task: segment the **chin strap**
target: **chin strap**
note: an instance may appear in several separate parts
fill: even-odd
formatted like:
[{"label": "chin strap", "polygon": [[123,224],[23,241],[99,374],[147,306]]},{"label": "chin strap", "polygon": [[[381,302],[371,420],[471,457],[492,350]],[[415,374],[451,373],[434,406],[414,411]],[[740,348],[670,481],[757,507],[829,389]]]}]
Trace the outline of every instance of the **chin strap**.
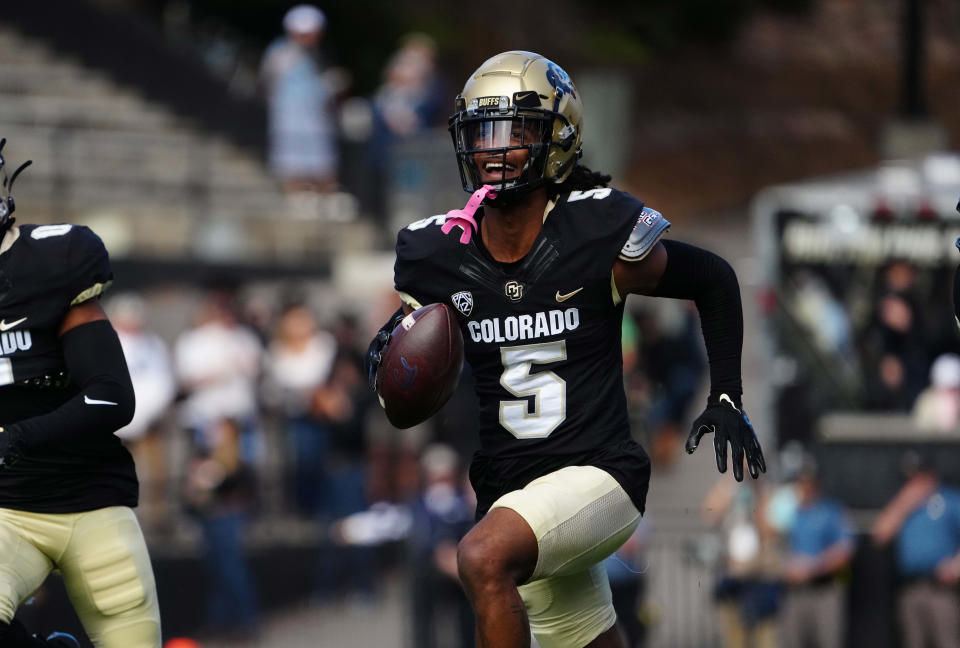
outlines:
[{"label": "chin strap", "polygon": [[460,243],[467,244],[471,239],[473,233],[479,229],[474,215],[482,203],[488,196],[492,199],[497,195],[493,187],[489,185],[484,185],[474,192],[463,209],[450,210],[446,215],[446,219],[442,227],[442,232],[447,235],[455,226],[459,226],[463,231],[460,237]]}]

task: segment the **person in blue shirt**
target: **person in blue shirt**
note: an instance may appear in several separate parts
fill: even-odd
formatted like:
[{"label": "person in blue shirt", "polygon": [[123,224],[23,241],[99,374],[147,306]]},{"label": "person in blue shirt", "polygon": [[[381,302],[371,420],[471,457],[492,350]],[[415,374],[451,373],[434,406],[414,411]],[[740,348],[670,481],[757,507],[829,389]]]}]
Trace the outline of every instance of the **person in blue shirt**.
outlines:
[{"label": "person in blue shirt", "polygon": [[[435,648],[440,645],[467,648],[474,645],[475,626],[472,609],[460,584],[457,572],[457,544],[472,527],[475,507],[471,493],[465,492],[458,455],[451,447],[435,442],[425,448],[420,460],[423,482],[420,491],[410,508],[413,522],[408,540],[409,592],[413,644],[419,648]],[[437,621],[441,617],[444,625],[454,628],[448,644],[440,641]]]},{"label": "person in blue shirt", "polygon": [[896,539],[896,561],[901,581],[898,606],[904,648],[922,648],[929,645],[938,648],[960,648],[960,600],[956,588],[960,578],[960,492],[943,485],[929,460],[912,453],[905,458],[906,483],[878,516],[873,529],[873,540],[882,545]]},{"label": "person in blue shirt", "polygon": [[782,648],[791,648],[810,645],[820,648],[841,648],[844,642],[845,622],[845,577],[855,548],[854,535],[843,506],[837,501],[822,495],[818,482],[815,463],[809,457],[804,462],[795,484],[796,510],[786,529],[788,544],[788,554],[782,576],[786,587],[781,609],[780,630]]}]

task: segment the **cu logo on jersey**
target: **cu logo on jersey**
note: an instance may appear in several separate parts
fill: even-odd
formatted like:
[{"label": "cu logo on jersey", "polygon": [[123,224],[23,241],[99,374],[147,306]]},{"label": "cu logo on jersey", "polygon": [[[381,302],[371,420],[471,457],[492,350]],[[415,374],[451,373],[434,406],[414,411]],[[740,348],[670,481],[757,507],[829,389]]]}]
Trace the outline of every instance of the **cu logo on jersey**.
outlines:
[{"label": "cu logo on jersey", "polygon": [[454,305],[463,315],[468,317],[472,311],[473,305],[473,298],[471,292],[467,291],[462,291],[455,293],[451,296],[451,300]]},{"label": "cu logo on jersey", "polygon": [[505,295],[513,302],[517,302],[521,300],[523,295],[523,285],[515,280],[507,281],[504,286]]},{"label": "cu logo on jersey", "polygon": [[569,94],[576,97],[572,82],[568,74],[561,68],[553,63],[549,63],[546,75],[547,80],[557,91],[558,95]]},{"label": "cu logo on jersey", "polygon": [[394,369],[393,376],[394,380],[399,387],[404,390],[408,390],[413,384],[416,379],[418,372],[418,365],[410,365],[404,356],[401,356],[400,361],[403,369]]}]

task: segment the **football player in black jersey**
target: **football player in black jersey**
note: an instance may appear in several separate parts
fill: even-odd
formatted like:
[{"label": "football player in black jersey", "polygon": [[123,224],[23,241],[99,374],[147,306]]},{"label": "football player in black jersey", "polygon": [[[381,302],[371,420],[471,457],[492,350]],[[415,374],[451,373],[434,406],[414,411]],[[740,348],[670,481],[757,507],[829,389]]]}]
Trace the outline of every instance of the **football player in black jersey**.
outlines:
[{"label": "football player in black jersey", "polygon": [[669,225],[661,214],[629,195],[606,186],[610,178],[580,166],[582,99],[568,75],[556,64],[531,52],[511,51],[492,57],[471,75],[457,101],[450,125],[465,190],[474,192],[466,208],[414,223],[399,232],[394,282],[404,305],[370,345],[372,376],[393,326],[401,315],[428,303],[445,302],[457,310],[479,402],[481,449],[472,460],[470,476],[478,497],[478,523],[458,546],[460,578],[476,610],[480,648],[529,647],[531,630],[543,648],[622,647],[602,561],[630,536],[643,513],[650,474],[649,458],[630,433],[622,376],[621,330],[624,298],[630,293],[695,300],[710,361],[711,390],[706,409],[695,422],[686,447],[692,453],[704,433],[712,431],[719,471],[726,471],[729,444],[734,476],[742,481],[744,464],[754,479],[766,469],[760,446],[741,404],[742,313],[738,283],[730,265],[714,254],[683,243],[660,240]]},{"label": "football player in black jersey", "polygon": [[[953,284],[953,302],[957,326],[960,327],[960,265],[958,265],[956,269]],[[955,241],[955,245],[960,251],[960,237]],[[960,213],[960,199],[959,199],[955,209]]]},{"label": "football player in black jersey", "polygon": [[154,578],[144,539],[132,509],[137,504],[138,486],[132,458],[113,432],[130,422],[134,409],[133,390],[119,340],[97,299],[113,279],[108,256],[101,240],[86,227],[70,225],[14,225],[11,189],[16,173],[8,179],[0,156],[0,416],[0,647],[15,648],[65,645],[66,637],[32,638],[14,618],[17,608],[41,585],[52,570],[59,570],[72,603],[89,637],[98,648],[160,648],[160,621]]}]

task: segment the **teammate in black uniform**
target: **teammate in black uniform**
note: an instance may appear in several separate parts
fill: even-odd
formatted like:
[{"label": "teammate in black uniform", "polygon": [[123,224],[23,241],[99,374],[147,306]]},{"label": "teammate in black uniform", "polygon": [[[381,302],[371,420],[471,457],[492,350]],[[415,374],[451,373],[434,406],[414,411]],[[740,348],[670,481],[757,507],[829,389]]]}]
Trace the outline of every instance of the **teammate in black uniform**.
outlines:
[{"label": "teammate in black uniform", "polygon": [[[478,523],[459,545],[460,576],[477,613],[480,648],[528,647],[531,628],[543,648],[622,647],[602,561],[631,535],[643,511],[650,473],[649,457],[631,437],[622,380],[621,325],[624,297],[630,293],[693,299],[699,309],[711,370],[711,392],[706,410],[696,421],[686,446],[692,453],[704,432],[714,432],[718,469],[725,472],[729,442],[735,478],[742,479],[744,457],[754,479],[765,467],[761,449],[741,406],[742,315],[738,283],[731,267],[717,255],[677,242],[659,240],[670,224],[660,214],[629,195],[605,186],[609,178],[580,166],[582,101],[568,75],[553,62],[531,52],[507,52],[489,59],[466,82],[450,124],[465,189],[474,193],[465,209],[416,222],[399,232],[394,282],[407,312],[427,303],[446,302],[459,311],[467,359],[473,370],[480,407],[481,450],[474,457],[470,475],[478,497]],[[387,335],[378,335],[371,347],[371,367],[374,372]]]},{"label": "teammate in black uniform", "polygon": [[[953,302],[957,326],[960,327],[960,265],[958,265],[956,269],[953,284]],[[955,245],[960,251],[960,237],[955,241]],[[960,213],[960,198],[955,209]]]},{"label": "teammate in black uniform", "polygon": [[58,569],[84,629],[98,648],[160,648],[160,624],[154,579],[145,543],[132,509],[137,503],[138,485],[131,457],[113,432],[130,422],[135,407],[132,386],[119,341],[97,299],[113,279],[108,256],[100,239],[86,227],[67,225],[13,225],[12,179],[4,174],[0,200],[0,646],[6,648],[63,645],[64,638],[30,638],[14,617],[17,607],[41,585],[51,570]]}]

